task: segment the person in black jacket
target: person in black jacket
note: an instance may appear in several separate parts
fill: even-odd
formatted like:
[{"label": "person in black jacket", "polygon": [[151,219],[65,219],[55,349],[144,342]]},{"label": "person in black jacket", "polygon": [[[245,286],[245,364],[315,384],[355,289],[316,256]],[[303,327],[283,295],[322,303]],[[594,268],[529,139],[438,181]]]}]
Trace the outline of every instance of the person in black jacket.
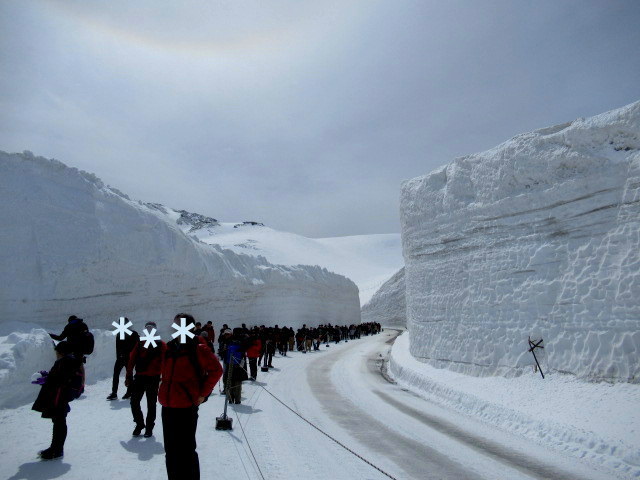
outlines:
[{"label": "person in black jacket", "polygon": [[[131,394],[130,404],[134,422],[136,426],[132,434],[134,436],[139,436],[145,428],[144,437],[152,437],[156,418],[156,405],[160,380],[162,361],[162,357],[167,348],[166,342],[160,341],[154,346],[145,347],[144,342],[140,341],[132,350],[128,361],[125,385],[130,388]],[[146,422],[140,405],[143,395],[146,395],[147,405]],[[157,328],[155,322],[147,322],[144,329],[151,331]]]},{"label": "person in black jacket", "polygon": [[[117,400],[117,392],[119,385],[119,379],[122,369],[127,367],[131,351],[137,344],[139,340],[139,334],[133,330],[131,335],[125,335],[125,339],[120,339],[120,335],[116,335],[116,360],[114,366],[114,370],[112,384],[112,391],[110,395],[108,395],[107,400]],[[131,398],[131,385],[129,385],[124,396],[121,398],[124,400]],[[128,318],[124,317],[126,323],[130,322]]]},{"label": "person in black jacket", "polygon": [[47,375],[32,409],[41,413],[43,418],[50,418],[53,423],[53,433],[50,447],[39,452],[39,456],[44,460],[49,460],[62,457],[67,433],[66,415],[70,411],[69,402],[75,398],[71,390],[74,376],[83,375],[83,367],[82,362],[73,351],[73,345],[66,341],[62,341],[55,347],[57,360]]},{"label": "person in black jacket", "polygon": [[68,323],[64,328],[60,336],[49,332],[49,336],[56,341],[66,340],[73,353],[75,353],[77,358],[84,358],[84,344],[83,340],[84,334],[88,331],[88,327],[81,318],[76,317],[74,314],[68,317]]}]

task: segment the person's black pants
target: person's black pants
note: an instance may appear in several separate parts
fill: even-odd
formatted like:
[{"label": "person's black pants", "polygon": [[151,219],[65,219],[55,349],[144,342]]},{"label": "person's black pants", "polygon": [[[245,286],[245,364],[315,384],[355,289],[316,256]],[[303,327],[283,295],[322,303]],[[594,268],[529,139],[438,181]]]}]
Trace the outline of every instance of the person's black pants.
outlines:
[{"label": "person's black pants", "polygon": [[57,452],[63,452],[65,440],[66,440],[67,434],[66,414],[62,416],[57,416],[52,418],[53,426],[52,440],[50,448]]},{"label": "person's black pants", "polygon": [[198,415],[198,407],[182,408],[163,407],[161,413],[163,425],[163,431],[166,465],[168,480],[200,480],[199,459],[196,450],[196,434]]},{"label": "person's black pants", "polygon": [[248,358],[250,370],[250,374],[251,378],[256,379],[257,377],[257,358]]},{"label": "person's black pants", "polygon": [[[156,407],[160,376],[136,375],[130,388],[131,394],[130,404],[134,422],[138,425],[144,425],[148,429],[153,429],[155,424],[156,416]],[[147,414],[145,423],[141,407],[141,399],[146,394],[147,406]]]},{"label": "person's black pants", "polygon": [[[119,384],[119,380],[120,374],[123,368],[126,368],[128,360],[127,357],[117,357],[114,366],[114,370],[112,384],[112,393],[117,394]],[[130,394],[131,392],[130,388],[131,387],[127,388],[127,393]]]}]

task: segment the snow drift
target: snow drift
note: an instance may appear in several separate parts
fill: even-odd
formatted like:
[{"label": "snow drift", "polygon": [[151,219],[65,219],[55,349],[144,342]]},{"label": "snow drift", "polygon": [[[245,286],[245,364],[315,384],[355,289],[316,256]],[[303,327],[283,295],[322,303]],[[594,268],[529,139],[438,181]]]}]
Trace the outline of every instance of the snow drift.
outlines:
[{"label": "snow drift", "polygon": [[401,195],[401,223],[406,272],[407,318],[412,355],[424,362],[475,375],[517,375],[533,363],[526,338],[544,338],[543,367],[588,378],[638,382],[640,375],[640,181],[640,101],[608,113],[520,135],[486,152],[462,157],[428,175],[404,182]]},{"label": "snow drift", "polygon": [[[31,385],[30,381],[33,374],[41,370],[49,370],[56,359],[53,347],[53,342],[46,331],[42,329],[33,329],[27,332],[14,332],[6,336],[0,336],[0,408],[13,408],[26,403],[33,402],[38,392],[39,386]],[[115,354],[115,339],[111,332],[97,330],[93,330],[95,342],[95,351],[88,358],[85,368],[87,386],[86,391],[91,391],[90,386],[100,380],[112,377]]]},{"label": "snow drift", "polygon": [[362,307],[361,314],[363,322],[377,322],[384,326],[406,328],[405,274],[404,267],[380,287],[380,288],[373,296],[369,302]]},{"label": "snow drift", "polygon": [[319,267],[272,265],[263,258],[240,255],[213,245],[207,245],[184,233],[176,222],[168,221],[167,215],[154,206],[133,201],[117,190],[106,186],[93,175],[25,152],[21,154],[0,153],[0,224],[4,227],[0,239],[0,320],[28,322],[59,332],[71,313],[84,318],[91,328],[111,328],[111,322],[121,316],[127,315],[138,329],[146,320],[158,321],[160,334],[168,334],[170,320],[177,312],[188,311],[201,321],[212,320],[218,328],[223,322],[234,326],[238,323],[293,326],[323,323],[351,323],[360,321],[358,290],[353,282]]}]

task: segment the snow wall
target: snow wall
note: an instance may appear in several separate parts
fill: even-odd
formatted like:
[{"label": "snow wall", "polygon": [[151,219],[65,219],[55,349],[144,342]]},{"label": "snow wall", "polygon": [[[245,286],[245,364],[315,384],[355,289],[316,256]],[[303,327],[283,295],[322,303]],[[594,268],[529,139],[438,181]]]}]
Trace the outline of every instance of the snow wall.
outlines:
[{"label": "snow wall", "polygon": [[378,289],[369,302],[364,305],[361,310],[362,322],[377,322],[384,326],[406,328],[405,274],[404,267],[397,272]]},{"label": "snow wall", "polygon": [[422,362],[474,375],[517,375],[534,363],[528,350],[528,337],[544,339],[543,369],[571,373],[584,378],[639,382],[640,373],[640,101],[619,109],[589,118],[520,135],[486,152],[462,157],[428,175],[404,182],[401,194],[401,221],[406,273],[407,318],[411,354]]},{"label": "snow wall", "polygon": [[29,153],[11,155],[0,151],[0,226],[0,322],[26,322],[60,333],[70,313],[82,317],[91,328],[112,329],[111,322],[124,315],[130,318],[139,332],[147,320],[157,321],[161,335],[169,335],[171,318],[179,312],[188,312],[204,323],[210,319],[218,329],[224,323],[234,326],[241,323],[297,326],[324,323],[350,324],[360,322],[358,288],[350,280],[319,267],[271,265],[264,258],[240,255],[213,245],[207,245],[185,234],[160,211],[130,199],[115,189],[106,186],[93,175]]}]

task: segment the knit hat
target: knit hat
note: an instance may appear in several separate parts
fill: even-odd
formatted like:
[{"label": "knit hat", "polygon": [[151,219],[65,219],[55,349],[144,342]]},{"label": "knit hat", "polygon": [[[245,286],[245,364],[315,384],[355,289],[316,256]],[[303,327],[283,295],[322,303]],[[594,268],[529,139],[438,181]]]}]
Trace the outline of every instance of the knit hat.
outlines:
[{"label": "knit hat", "polygon": [[152,328],[157,329],[157,326],[155,322],[151,321],[150,321],[145,324],[145,328],[149,330]]}]

